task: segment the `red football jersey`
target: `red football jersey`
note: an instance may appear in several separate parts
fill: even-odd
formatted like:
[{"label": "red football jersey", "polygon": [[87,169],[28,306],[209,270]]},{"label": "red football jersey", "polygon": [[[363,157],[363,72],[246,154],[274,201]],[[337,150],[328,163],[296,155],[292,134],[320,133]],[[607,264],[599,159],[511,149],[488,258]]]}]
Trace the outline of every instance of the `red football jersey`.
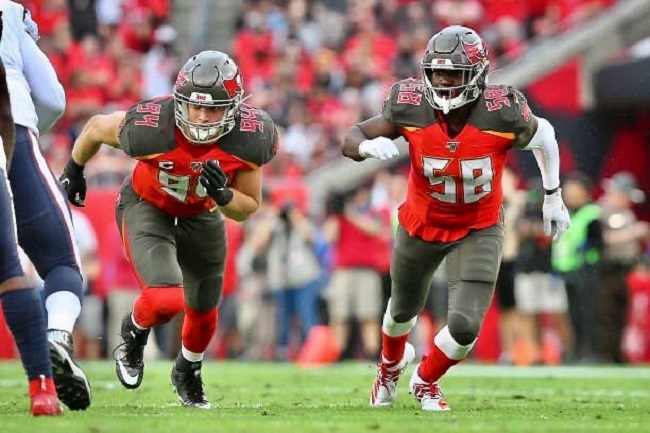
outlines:
[{"label": "red football jersey", "polygon": [[199,181],[202,164],[209,160],[217,160],[225,173],[231,180],[237,171],[254,169],[270,160],[277,150],[277,135],[273,123],[265,112],[249,106],[243,106],[233,131],[221,138],[217,143],[208,145],[192,145],[174,124],[173,99],[166,98],[137,104],[128,111],[123,125],[120,131],[120,140],[122,148],[126,153],[138,160],[133,172],[131,181],[135,192],[173,217],[188,217],[216,208],[216,204]]},{"label": "red football jersey", "polygon": [[421,80],[405,80],[395,84],[385,102],[383,116],[397,125],[409,144],[411,164],[406,201],[399,209],[399,221],[411,235],[430,241],[450,242],[466,236],[471,230],[489,227],[499,221],[503,196],[501,178],[508,150],[512,147],[516,135],[526,128],[531,116],[524,97],[517,90],[507,87],[489,86],[477,101],[463,130],[453,138],[448,135],[445,126],[439,120],[434,110],[423,96]]}]

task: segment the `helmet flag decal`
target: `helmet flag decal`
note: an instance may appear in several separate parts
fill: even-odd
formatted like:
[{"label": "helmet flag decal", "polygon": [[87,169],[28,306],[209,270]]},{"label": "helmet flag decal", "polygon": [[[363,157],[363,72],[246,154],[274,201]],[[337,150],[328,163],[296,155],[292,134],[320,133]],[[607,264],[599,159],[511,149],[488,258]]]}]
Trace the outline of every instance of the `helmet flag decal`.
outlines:
[{"label": "helmet flag decal", "polygon": [[178,74],[177,79],[175,83],[175,87],[179,87],[183,85],[187,80],[188,74],[189,76],[189,71],[185,70],[181,70]]},{"label": "helmet flag decal", "polygon": [[229,80],[223,80],[224,87],[228,93],[231,98],[235,98],[239,94],[242,92],[242,84],[241,75],[237,74],[236,73],[235,77]]},{"label": "helmet flag decal", "polygon": [[480,40],[473,44],[462,41],[462,46],[468,58],[472,64],[476,64],[484,60],[487,56],[487,51],[483,45],[482,41]]}]

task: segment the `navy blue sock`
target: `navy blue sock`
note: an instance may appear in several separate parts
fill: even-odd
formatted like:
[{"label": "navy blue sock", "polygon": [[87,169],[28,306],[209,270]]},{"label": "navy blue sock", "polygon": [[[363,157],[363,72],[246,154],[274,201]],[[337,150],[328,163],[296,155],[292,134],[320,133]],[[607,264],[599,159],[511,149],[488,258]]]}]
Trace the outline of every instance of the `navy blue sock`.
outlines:
[{"label": "navy blue sock", "polygon": [[83,285],[82,278],[78,270],[78,269],[68,266],[58,266],[50,271],[46,276],[44,280],[44,284],[45,300],[50,295],[58,291],[69,291],[76,295],[80,299],[80,303],[83,299]]},{"label": "navy blue sock", "polygon": [[23,365],[30,381],[36,379],[41,375],[52,378],[52,371],[46,337],[44,316],[39,297],[35,289],[30,288],[9,291],[0,296],[6,322],[13,335],[21,357]]}]

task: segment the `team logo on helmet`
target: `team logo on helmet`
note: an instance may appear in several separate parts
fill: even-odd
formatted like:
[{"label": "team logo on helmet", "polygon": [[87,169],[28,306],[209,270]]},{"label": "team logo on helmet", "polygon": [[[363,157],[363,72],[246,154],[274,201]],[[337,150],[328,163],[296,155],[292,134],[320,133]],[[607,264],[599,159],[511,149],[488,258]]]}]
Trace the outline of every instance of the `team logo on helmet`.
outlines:
[{"label": "team logo on helmet", "polygon": [[185,70],[181,70],[178,74],[175,84],[176,89],[177,88],[183,85],[187,82],[187,78],[189,74],[189,72]]},{"label": "team logo on helmet", "polygon": [[487,50],[484,46],[482,41],[480,40],[473,44],[462,41],[462,46],[468,58],[472,64],[476,64],[484,60],[487,56]]},{"label": "team logo on helmet", "polygon": [[234,77],[228,80],[224,79],[223,82],[224,87],[229,94],[230,98],[234,98],[238,95],[242,93],[242,88],[243,88],[241,76],[237,72]]}]

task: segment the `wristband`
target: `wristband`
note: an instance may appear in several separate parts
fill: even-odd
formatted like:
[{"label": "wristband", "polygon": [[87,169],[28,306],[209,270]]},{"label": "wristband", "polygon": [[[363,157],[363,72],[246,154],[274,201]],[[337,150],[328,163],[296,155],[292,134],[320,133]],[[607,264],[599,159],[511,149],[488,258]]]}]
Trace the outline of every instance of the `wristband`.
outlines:
[{"label": "wristband", "polygon": [[76,175],[83,174],[83,172],[85,167],[86,166],[77,164],[71,157],[70,159],[66,165],[65,170],[67,172],[73,174],[78,174]]},{"label": "wristband", "polygon": [[215,201],[219,207],[225,206],[231,202],[234,196],[234,194],[231,189],[227,188],[224,188],[220,191],[219,198],[215,198]]}]

